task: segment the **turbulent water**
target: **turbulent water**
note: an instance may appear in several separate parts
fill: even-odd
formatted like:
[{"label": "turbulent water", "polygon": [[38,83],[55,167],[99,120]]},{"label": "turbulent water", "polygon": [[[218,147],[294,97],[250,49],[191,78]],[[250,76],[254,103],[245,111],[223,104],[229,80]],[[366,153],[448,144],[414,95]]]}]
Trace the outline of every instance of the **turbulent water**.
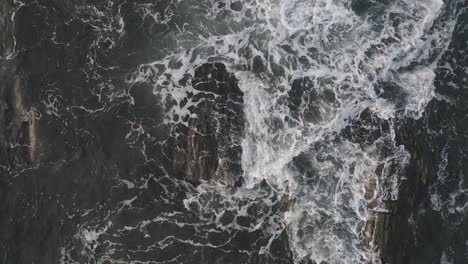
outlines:
[{"label": "turbulent water", "polygon": [[[2,14],[5,33],[2,59],[5,111],[15,112],[4,123],[14,128],[4,129],[2,192],[13,205],[2,207],[2,221],[15,229],[2,229],[0,259],[4,263],[325,263],[464,263],[468,258],[468,234],[465,138],[463,98],[468,74],[466,47],[468,6],[464,1],[422,0],[243,0],[174,0],[108,1],[16,1],[3,6]],[[412,253],[404,253],[397,245],[411,245]],[[445,236],[439,224],[450,226]],[[436,238],[419,234],[431,231]],[[400,232],[396,223],[404,217]]]}]

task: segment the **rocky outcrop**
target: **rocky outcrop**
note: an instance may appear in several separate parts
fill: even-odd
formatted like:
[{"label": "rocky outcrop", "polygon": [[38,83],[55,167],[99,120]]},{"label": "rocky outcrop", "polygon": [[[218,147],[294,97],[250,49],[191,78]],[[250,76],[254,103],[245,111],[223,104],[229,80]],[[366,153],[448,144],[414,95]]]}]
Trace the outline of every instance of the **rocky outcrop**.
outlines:
[{"label": "rocky outcrop", "polygon": [[15,44],[14,36],[13,31],[14,31],[13,18],[14,18],[13,13],[14,12],[13,5],[14,5],[13,0],[5,0],[0,3],[0,60],[12,56],[14,52]]},{"label": "rocky outcrop", "polygon": [[370,224],[369,230],[373,230],[373,240],[380,253],[383,263],[399,264],[448,263],[462,264],[467,262],[466,245],[468,238],[468,212],[465,207],[468,202],[465,192],[468,182],[467,158],[466,137],[468,130],[466,122],[468,95],[466,91],[466,80],[468,76],[464,70],[468,65],[468,55],[465,46],[468,41],[466,27],[468,20],[465,4],[460,3],[458,8],[464,11],[459,15],[450,46],[443,56],[436,71],[436,96],[427,107],[422,118],[418,120],[406,119],[397,124],[396,135],[397,144],[402,144],[412,157],[399,187],[399,200],[387,202],[388,213],[378,214]]},{"label": "rocky outcrop", "polygon": [[0,5],[0,73],[0,108],[1,112],[0,121],[1,153],[3,161],[9,161],[9,164],[3,164],[12,169],[24,165],[34,163],[38,157],[37,113],[33,108],[27,92],[29,88],[26,78],[19,68],[18,64],[18,60],[15,56],[14,15],[15,11],[12,1],[3,1]]},{"label": "rocky outcrop", "polygon": [[198,93],[189,95],[187,101],[182,103],[186,104],[189,100],[193,105],[189,107],[192,117],[188,117],[188,126],[178,126],[177,131],[173,137],[176,141],[177,147],[173,149],[175,158],[175,166],[185,170],[179,170],[179,174],[184,178],[195,184],[205,181],[213,180],[222,182],[232,187],[242,172],[241,165],[241,140],[244,127],[243,106],[243,94],[237,85],[237,81],[233,75],[227,72],[226,67],[220,63],[213,64],[205,64],[197,68],[191,84]]}]

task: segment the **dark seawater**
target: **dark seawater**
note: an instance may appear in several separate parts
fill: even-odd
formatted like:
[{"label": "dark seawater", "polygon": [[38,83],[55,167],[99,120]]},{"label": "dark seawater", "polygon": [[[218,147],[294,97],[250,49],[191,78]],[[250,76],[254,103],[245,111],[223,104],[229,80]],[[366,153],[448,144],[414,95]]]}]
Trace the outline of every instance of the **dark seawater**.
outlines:
[{"label": "dark seawater", "polygon": [[422,263],[468,264],[468,1],[459,0],[149,0],[0,0],[0,264],[109,264],[113,263],[220,264]]}]

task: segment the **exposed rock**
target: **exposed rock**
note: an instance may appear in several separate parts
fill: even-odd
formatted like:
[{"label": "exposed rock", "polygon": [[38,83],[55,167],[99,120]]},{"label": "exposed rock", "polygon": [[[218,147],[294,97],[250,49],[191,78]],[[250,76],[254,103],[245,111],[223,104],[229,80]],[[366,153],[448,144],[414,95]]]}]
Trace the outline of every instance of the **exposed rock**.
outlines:
[{"label": "exposed rock", "polygon": [[228,73],[224,65],[219,63],[203,65],[195,70],[195,75],[192,81],[192,86],[199,92],[190,99],[197,105],[190,108],[191,113],[196,116],[188,120],[189,128],[181,127],[179,132],[175,136],[177,140],[176,156],[183,157],[179,162],[186,169],[179,173],[189,181],[196,184],[202,181],[212,180],[222,182],[233,187],[235,182],[241,175],[242,171],[240,163],[241,155],[241,148],[240,143],[244,127],[243,108],[243,94],[237,85],[237,81],[232,74]]},{"label": "exposed rock", "polygon": [[466,74],[461,69],[468,66],[467,50],[461,47],[461,43],[466,43],[467,37],[465,26],[468,20],[468,14],[465,10],[458,18],[457,25],[450,46],[439,65],[447,65],[454,71],[447,74],[446,66],[435,69],[437,76],[435,81],[437,97],[429,103],[422,118],[418,120],[406,119],[397,125],[396,136],[397,144],[403,144],[412,157],[406,173],[399,187],[399,197],[397,201],[389,202],[385,205],[389,213],[379,214],[366,226],[366,232],[373,234],[373,240],[380,253],[383,263],[440,263],[444,260],[459,264],[466,263],[466,242],[468,238],[468,214],[466,210],[460,210],[468,200],[460,185],[468,182],[468,168],[462,164],[467,164],[466,136],[468,129],[466,122],[468,95],[466,91]]},{"label": "exposed rock", "polygon": [[13,19],[13,11],[14,13],[13,4],[14,6],[13,0],[5,0],[0,3],[0,60],[7,57],[13,55],[15,46],[14,34]]}]

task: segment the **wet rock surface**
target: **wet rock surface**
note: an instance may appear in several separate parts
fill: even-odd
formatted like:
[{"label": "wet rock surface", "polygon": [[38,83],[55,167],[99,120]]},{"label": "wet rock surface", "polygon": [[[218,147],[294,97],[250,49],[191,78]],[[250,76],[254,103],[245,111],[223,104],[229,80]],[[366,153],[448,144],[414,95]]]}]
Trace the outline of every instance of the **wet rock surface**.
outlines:
[{"label": "wet rock surface", "polygon": [[[176,142],[173,143],[175,152],[173,155],[176,167],[187,168],[177,173],[194,184],[215,179],[224,181],[228,185],[233,186],[235,182],[243,174],[240,162],[242,150],[240,144],[244,127],[243,108],[243,94],[237,85],[237,79],[226,71],[226,67],[222,63],[207,64],[195,69],[195,75],[191,83],[198,93],[190,95],[187,100],[181,102],[183,108],[189,101],[197,105],[189,107],[190,114],[194,117],[177,117],[182,119],[187,118],[188,126],[182,125],[175,128],[173,132]],[[178,157],[182,157],[180,161]]]},{"label": "wet rock surface", "polygon": [[389,202],[390,213],[379,215],[377,219],[376,240],[385,263],[465,263],[468,258],[466,251],[466,241],[468,241],[468,223],[466,187],[467,180],[466,163],[466,140],[467,128],[465,120],[467,111],[466,72],[462,71],[467,67],[467,50],[460,46],[468,41],[468,33],[465,26],[468,21],[467,11],[463,11],[458,18],[451,44],[436,68],[436,98],[430,102],[422,118],[418,120],[402,120],[397,126],[396,138],[399,143],[404,145],[411,155],[405,178],[400,185],[399,200]]}]

